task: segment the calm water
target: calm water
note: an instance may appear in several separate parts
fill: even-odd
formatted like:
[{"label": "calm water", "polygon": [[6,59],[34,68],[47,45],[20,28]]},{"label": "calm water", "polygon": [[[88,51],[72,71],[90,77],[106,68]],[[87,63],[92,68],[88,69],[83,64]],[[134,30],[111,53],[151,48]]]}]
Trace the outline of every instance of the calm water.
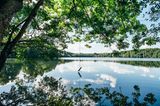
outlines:
[{"label": "calm water", "polygon": [[[48,76],[52,76],[57,79],[61,77],[62,79],[62,83],[68,87],[69,89],[71,86],[78,87],[82,87],[86,84],[90,83],[94,87],[106,87],[106,86],[110,87],[114,90],[115,90],[119,91],[121,87],[121,89],[124,94],[130,97],[133,90],[133,85],[137,85],[140,87],[142,96],[144,97],[144,95],[151,92],[155,95],[158,100],[158,102],[154,105],[156,105],[160,104],[160,63],[159,59],[139,59],[135,62],[136,59],[124,59],[120,59],[116,58],[112,59],[106,58],[108,59],[96,58],[82,58],[80,62],[78,59],[80,58],[64,58],[59,60],[62,62],[47,62],[36,63],[33,65],[38,65],[40,68],[41,64],[47,67],[47,70],[46,70],[42,72],[33,73],[33,69],[31,73],[30,71],[29,73],[29,68],[27,68],[28,70],[23,71],[23,67],[28,67],[35,62],[26,62],[26,63],[22,65],[22,67],[16,70],[20,70],[18,72],[14,70],[17,74],[15,74],[15,78],[12,74],[8,80],[3,78],[1,78],[1,82],[0,91],[1,92],[9,90],[11,85],[13,85],[16,78],[18,76],[22,77],[22,74],[26,73],[32,75],[36,78],[39,78],[47,75]],[[79,74],[78,75],[78,71],[77,71],[81,66],[82,68]],[[27,65],[29,66],[24,66]]]},{"label": "calm water", "polygon": [[[124,62],[120,63],[112,62],[107,62],[111,60],[106,59],[108,60],[103,59],[103,61],[96,61],[92,59],[87,58],[87,60],[79,61],[77,60],[62,64],[58,65],[54,70],[45,74],[59,78],[57,77],[62,77],[64,82],[67,86],[83,86],[88,83],[90,83],[95,87],[102,87],[109,86],[115,90],[118,91],[121,86],[122,92],[126,95],[131,96],[131,94],[133,90],[133,86],[138,84],[141,89],[141,93],[143,97],[145,95],[150,92],[151,92],[156,95],[156,98],[159,98],[158,100],[160,101],[160,71],[160,67],[155,67],[154,64],[158,64],[156,62],[152,62],[153,64],[153,68],[152,66],[147,67],[147,63],[146,60],[149,61],[149,59],[144,59],[144,61],[141,60],[138,64],[134,64],[130,62],[124,64]],[[82,77],[78,76],[77,70],[80,68],[78,67],[82,67],[80,73]],[[146,66],[137,66],[142,63]],[[154,105],[160,104],[160,102],[159,102],[158,103]],[[68,59],[66,60],[70,60],[72,59]],[[124,58],[123,61],[125,60]],[[135,59],[131,60],[132,61]]]},{"label": "calm water", "polygon": [[96,57],[63,57],[59,59],[70,60],[80,61],[78,60],[82,61],[86,60],[87,61],[160,61],[160,58],[116,58],[102,57],[94,58]]}]

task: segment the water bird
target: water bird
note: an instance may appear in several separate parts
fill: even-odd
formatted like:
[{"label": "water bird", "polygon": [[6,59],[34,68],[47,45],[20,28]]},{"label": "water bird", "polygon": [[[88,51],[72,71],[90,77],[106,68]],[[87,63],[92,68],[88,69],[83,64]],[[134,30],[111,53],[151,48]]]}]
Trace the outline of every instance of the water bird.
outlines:
[{"label": "water bird", "polygon": [[78,70],[78,74],[81,79],[82,76],[80,72],[80,71],[82,68],[81,66]]}]

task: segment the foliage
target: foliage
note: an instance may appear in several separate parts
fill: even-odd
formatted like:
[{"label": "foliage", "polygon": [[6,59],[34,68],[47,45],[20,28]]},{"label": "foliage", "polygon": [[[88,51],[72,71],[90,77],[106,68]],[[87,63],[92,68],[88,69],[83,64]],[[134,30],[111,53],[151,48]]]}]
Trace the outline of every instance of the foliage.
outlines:
[{"label": "foliage", "polygon": [[152,48],[148,49],[140,49],[136,51],[132,50],[128,51],[123,51],[119,53],[119,56],[122,57],[127,57],[140,58],[160,58],[160,54],[159,53],[160,49],[156,48]]},{"label": "foliage", "polygon": [[23,64],[13,62],[9,64],[6,64],[2,71],[0,73],[0,84],[2,85],[8,83],[10,81],[12,81],[16,79],[16,77],[19,73],[21,69],[21,65]]},{"label": "foliage", "polygon": [[160,58],[160,49],[158,48],[149,48],[147,49],[141,49],[135,50],[119,51],[115,51],[115,50],[111,53],[80,53],[82,54],[74,53],[70,53],[68,52],[64,55],[61,56],[66,57],[72,57],[70,56],[75,57],[117,57],[132,58]]},{"label": "foliage", "polygon": [[21,59],[40,59],[49,60],[58,58],[59,54],[60,56],[59,50],[56,49],[56,48],[45,46],[47,45],[37,45],[39,46],[33,45],[29,45],[31,46],[28,46],[22,49],[21,47],[17,48],[15,52],[16,53],[13,57],[12,55],[12,59],[14,57]]},{"label": "foliage", "polygon": [[105,101],[109,100],[112,105],[115,106],[147,106],[149,104],[153,105],[157,100],[156,99],[154,96],[154,94],[150,93],[149,93],[145,96],[143,101],[140,101],[139,98],[141,94],[140,93],[140,88],[136,85],[132,88],[134,88],[134,91],[132,93],[133,99],[132,97],[133,101],[131,101],[131,97],[129,100],[129,97],[124,95],[120,90],[120,92],[116,91],[111,91],[110,88],[106,87],[102,88],[93,88],[92,89],[91,84],[86,84],[84,88],[73,88],[71,89],[74,94],[74,95],[78,95],[74,98],[78,101],[76,102],[80,102],[84,100],[85,99],[86,101],[90,99],[99,104],[100,105],[106,105],[107,102]]},{"label": "foliage", "polygon": [[82,88],[71,88],[69,92],[61,83],[59,78],[59,80],[57,80],[52,77],[45,77],[38,82],[34,83],[35,80],[28,76],[25,76],[27,80],[23,80],[21,79],[17,80],[16,86],[12,86],[9,92],[4,92],[0,94],[0,102],[2,106],[5,105],[38,105],[57,106],[68,105],[66,106],[81,105],[92,105],[95,103],[101,105],[107,105],[107,100],[109,100],[112,105],[117,106],[143,106],[147,106],[148,104],[153,105],[156,101],[154,94],[150,93],[146,94],[143,101],[139,101],[140,93],[140,88],[136,85],[132,88],[134,88],[133,94],[132,92],[133,99],[134,100],[130,101],[129,97],[125,96],[122,92],[115,91],[111,91],[110,88],[106,87],[100,88],[92,88],[90,83],[86,85]]},{"label": "foliage", "polygon": [[[20,71],[18,70],[22,69],[21,65],[25,64],[27,67],[23,67],[26,73],[29,73],[31,77],[33,76],[37,76],[39,73],[42,74],[46,71],[50,70],[50,66],[55,67],[54,65],[45,61],[36,61],[30,60],[24,61],[25,58],[31,59],[32,58],[41,58],[48,59],[59,56],[59,52],[58,49],[62,50],[67,47],[66,43],[85,41],[93,42],[94,41],[102,43],[108,46],[116,44],[119,49],[126,48],[130,45],[127,41],[128,35],[132,35],[132,43],[134,44],[134,48],[139,48],[142,44],[152,45],[159,41],[159,23],[158,26],[152,24],[149,28],[140,22],[137,18],[142,12],[143,9],[149,5],[152,7],[148,13],[151,17],[151,21],[157,22],[159,18],[159,0],[144,0],[140,1],[136,0],[45,0],[44,5],[39,9],[40,5],[35,9],[37,1],[35,0],[9,0],[13,2],[18,1],[23,2],[23,9],[19,8],[19,12],[14,13],[14,17],[10,16],[5,18],[5,20],[9,20],[9,25],[6,25],[4,36],[2,36],[0,31],[0,48],[3,52],[2,51],[0,55],[0,59],[1,81],[5,83],[9,80],[13,80]],[[57,89],[57,81],[53,78],[46,78],[44,81],[39,83],[45,86],[38,85],[41,87],[39,88],[33,87],[29,88],[25,85],[21,81],[17,83],[17,87],[13,87],[9,93],[1,93],[1,104],[12,105],[33,103],[35,105],[56,105],[58,104],[63,105],[65,104],[70,105],[74,102],[64,94],[58,96],[51,92],[44,91],[48,88],[49,91],[59,91],[54,87],[46,87],[47,83],[50,86],[56,85]],[[110,99],[112,104],[118,105],[120,102],[120,105],[127,103],[127,97],[122,94],[118,92],[110,92],[106,91],[104,92],[99,92],[105,96],[105,93],[112,95]],[[154,94],[149,94],[145,96],[144,102],[140,103],[138,100],[139,95],[139,91],[138,87],[134,87],[135,91],[134,94],[133,103],[138,104],[146,104],[148,103],[153,104],[155,101]],[[13,49],[13,53],[11,56],[22,59],[24,63],[12,66],[8,66],[1,71],[4,62]],[[101,95],[94,89],[87,85],[84,89],[79,89],[86,93],[89,97],[91,99],[96,102],[100,100]],[[144,57],[151,56],[156,57],[155,54],[148,54],[144,54],[142,51],[141,54],[136,54],[132,51],[132,55],[126,51],[122,53],[129,57],[135,56]],[[113,56],[122,56],[121,54],[115,51]],[[3,0],[1,5],[7,3]],[[40,3],[41,5],[43,0],[37,0],[42,2]],[[86,47],[91,48],[87,44]],[[68,34],[73,32],[73,35]],[[77,99],[81,100],[78,97],[74,99]],[[14,76],[7,76],[10,74]],[[39,11],[34,11],[34,9]],[[11,17],[13,19],[10,21]],[[6,76],[3,74],[8,74]]]},{"label": "foliage", "polygon": [[[36,16],[31,23],[26,32],[17,45],[22,45],[25,43],[38,46],[40,42],[46,45],[52,45],[53,48],[67,48],[66,43],[74,41],[78,42],[83,40],[86,41],[97,41],[109,45],[116,43],[118,48],[127,48],[129,43],[124,40],[128,37],[127,33],[131,33],[129,34],[134,37],[132,42],[136,45],[133,47],[138,47],[145,43],[146,44],[151,45],[156,43],[158,39],[157,38],[158,33],[154,34],[154,36],[146,34],[149,33],[147,27],[139,22],[137,18],[141,13],[142,11],[148,4],[152,6],[152,13],[147,12],[153,17],[157,16],[159,14],[159,10],[157,6],[159,1],[158,0],[150,2],[144,1],[138,2],[137,0],[129,1],[109,0],[111,1],[99,0],[87,0],[89,1],[81,0],[46,0],[42,8],[40,8]],[[13,39],[21,28],[20,26],[16,27],[17,24],[23,22],[35,5],[35,1],[29,1],[25,0],[24,3],[23,8],[18,12],[16,14],[12,19],[10,23],[10,27],[6,31],[6,35],[3,39],[6,43],[10,30],[14,29],[14,32],[12,36]],[[68,35],[69,32],[76,32],[73,36]],[[39,40],[39,42],[35,42],[35,40]],[[84,37],[79,35],[85,35]]]},{"label": "foliage", "polygon": [[[18,80],[16,86],[12,86],[9,93],[5,92],[1,93],[1,104],[6,105],[23,105],[21,104],[28,105],[46,105],[50,106],[57,105],[68,105],[70,104],[70,100],[67,99],[67,97],[65,97],[65,91],[63,86],[61,85],[59,85],[59,81],[51,77],[43,77],[45,78],[36,85],[34,86],[26,86],[27,82],[26,82],[22,80]],[[29,80],[32,81],[34,81],[33,80],[28,77]]]},{"label": "foliage", "polygon": [[[118,49],[128,48],[131,43],[127,41],[128,37],[132,39],[132,43],[134,44],[133,48],[138,48],[144,44],[151,45],[156,44],[159,40],[159,26],[152,24],[149,28],[138,20],[137,17],[140,16],[149,4],[150,8],[147,12],[151,18],[150,21],[159,22],[159,1],[157,0],[148,1],[144,0],[140,1],[136,0],[108,0],[110,1],[102,0],[41,0],[37,1],[25,0],[21,0],[21,5],[23,1],[23,8],[20,8],[18,12],[13,16],[9,16],[13,19],[7,23],[9,24],[5,31],[3,37],[1,36],[2,49],[3,51],[0,55],[1,60],[0,69],[13,49],[16,54],[19,54],[18,57],[24,58],[25,56],[31,58],[38,58],[44,55],[51,55],[50,51],[51,52],[55,52],[53,56],[57,56],[58,49],[63,50],[61,49],[67,48],[67,43],[80,42],[80,41],[93,42],[97,42],[102,43],[108,46],[115,44],[117,45]],[[91,46],[87,44],[86,47],[90,48]],[[24,48],[28,48],[29,45],[29,51]],[[34,52],[38,50],[40,52]],[[40,6],[43,4],[41,8]],[[34,7],[38,6],[38,8]]]}]

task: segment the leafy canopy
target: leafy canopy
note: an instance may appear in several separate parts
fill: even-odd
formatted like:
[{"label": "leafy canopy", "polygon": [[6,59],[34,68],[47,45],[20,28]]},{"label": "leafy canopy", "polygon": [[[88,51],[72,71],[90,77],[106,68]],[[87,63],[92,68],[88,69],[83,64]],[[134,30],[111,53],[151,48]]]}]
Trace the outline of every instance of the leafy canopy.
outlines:
[{"label": "leafy canopy", "polygon": [[[140,1],[136,0],[45,0],[44,6],[40,8],[37,15],[30,25],[22,39],[22,42],[19,44],[27,45],[28,47],[31,45],[42,45],[59,49],[63,49],[67,47],[66,43],[78,42],[82,41],[91,42],[95,41],[101,43],[106,44],[108,47],[112,44],[116,44],[119,49],[126,48],[129,46],[129,42],[126,39],[131,35],[133,45],[134,44],[133,48],[139,48],[142,44],[152,45],[159,41],[159,35],[158,37],[159,31],[159,25],[157,26],[153,25],[149,28],[145,25],[140,22],[137,18],[141,13],[142,15],[144,8],[145,10],[149,4],[150,6],[150,10],[148,10],[146,14],[149,14],[150,18],[150,21],[154,21],[154,22],[158,21],[159,17],[159,0],[150,0],[152,1],[144,0]],[[23,21],[29,14],[35,4],[35,1],[24,0],[24,5],[22,10],[18,12],[12,20],[9,31],[19,23]],[[18,30],[22,27],[18,27],[14,34],[16,35]],[[3,39],[4,41],[7,39]],[[89,45],[86,46],[90,47]]]}]

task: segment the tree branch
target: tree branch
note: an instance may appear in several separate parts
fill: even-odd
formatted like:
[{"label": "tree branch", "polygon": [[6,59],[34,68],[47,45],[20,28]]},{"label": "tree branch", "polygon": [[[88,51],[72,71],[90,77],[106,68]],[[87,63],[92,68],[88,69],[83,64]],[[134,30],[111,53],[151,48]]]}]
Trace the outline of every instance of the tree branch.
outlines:
[{"label": "tree branch", "polygon": [[42,4],[43,4],[44,0],[39,0],[35,6],[32,10],[30,14],[27,18],[25,22],[22,26],[22,27],[19,32],[14,39],[10,42],[8,41],[7,43],[1,52],[0,57],[0,69],[1,71],[3,67],[7,59],[7,58],[11,52],[12,50],[20,39],[21,39],[26,30],[28,26],[31,22],[34,17],[35,17],[38,10]]},{"label": "tree branch", "polygon": [[18,25],[13,28],[12,29],[11,33],[9,35],[8,42],[11,42],[11,39],[13,34],[18,27],[26,21],[26,19],[24,20],[18,24]]}]

